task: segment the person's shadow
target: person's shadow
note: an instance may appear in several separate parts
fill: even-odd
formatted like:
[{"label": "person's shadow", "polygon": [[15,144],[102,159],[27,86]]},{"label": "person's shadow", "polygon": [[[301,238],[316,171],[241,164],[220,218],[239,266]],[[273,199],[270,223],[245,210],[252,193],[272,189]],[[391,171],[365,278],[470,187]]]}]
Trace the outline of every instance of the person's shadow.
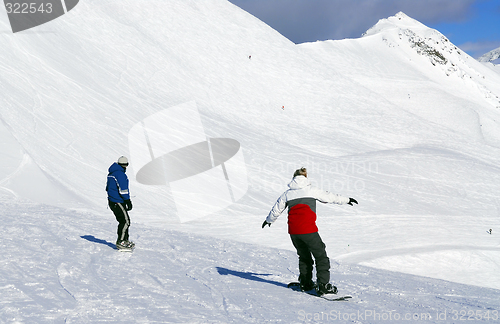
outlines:
[{"label": "person's shadow", "polygon": [[269,280],[257,276],[269,276],[272,274],[263,274],[248,272],[242,272],[228,269],[220,267],[216,267],[217,271],[220,275],[230,275],[253,281],[262,282],[272,284],[281,287],[287,287],[287,284],[285,284],[280,282]]},{"label": "person's shadow", "polygon": [[116,245],[110,242],[108,242],[104,240],[93,237],[95,236],[89,235],[85,235],[80,237],[91,242],[102,244],[106,245],[114,249],[117,249]]}]

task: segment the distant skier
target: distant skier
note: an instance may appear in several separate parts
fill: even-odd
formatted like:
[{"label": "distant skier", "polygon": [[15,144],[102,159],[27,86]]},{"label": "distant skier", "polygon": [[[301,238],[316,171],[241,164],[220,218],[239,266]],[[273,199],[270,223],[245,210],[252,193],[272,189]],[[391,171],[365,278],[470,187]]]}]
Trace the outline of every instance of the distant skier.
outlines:
[{"label": "distant skier", "polygon": [[[288,206],[288,230],[293,244],[297,251],[299,258],[299,280],[302,290],[307,291],[316,288],[319,295],[337,293],[337,288],[330,283],[330,262],[326,252],[326,246],[323,242],[319,234],[316,224],[316,200],[325,203],[347,204],[351,205],[358,202],[354,199],[341,196],[313,187],[307,178],[307,172],[306,168],[302,168],[295,171],[293,179],[288,185],[289,189],[280,196],[262,225],[262,228],[273,223]],[[317,284],[316,286],[312,280],[313,263],[313,255],[316,262]]]},{"label": "distant skier", "polygon": [[133,242],[129,241],[129,235],[130,219],[128,211],[132,210],[132,205],[129,192],[129,181],[125,172],[128,165],[128,159],[123,156],[118,159],[119,160],[110,166],[108,172],[106,190],[108,194],[108,203],[110,208],[113,212],[119,224],[117,231],[118,237],[116,243],[116,247],[119,249],[132,249],[135,245]]}]

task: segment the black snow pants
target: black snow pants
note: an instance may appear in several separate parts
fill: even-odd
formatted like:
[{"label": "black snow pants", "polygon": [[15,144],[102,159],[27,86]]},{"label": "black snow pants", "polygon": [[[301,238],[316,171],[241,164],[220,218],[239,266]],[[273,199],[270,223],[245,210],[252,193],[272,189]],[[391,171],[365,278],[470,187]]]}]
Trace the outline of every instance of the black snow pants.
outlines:
[{"label": "black snow pants", "polygon": [[[299,257],[300,282],[307,282],[312,280],[312,274],[314,261],[315,259],[316,263],[317,283],[325,284],[330,281],[330,262],[326,252],[326,246],[323,242],[318,232],[314,233],[306,234],[291,234],[290,237]],[[314,256],[314,260],[313,260],[312,256]]]},{"label": "black snow pants", "polygon": [[126,209],[124,203],[117,203],[109,201],[109,207],[113,212],[118,223],[117,236],[118,234],[117,242],[124,240],[127,241],[129,240],[129,236],[130,218]]}]

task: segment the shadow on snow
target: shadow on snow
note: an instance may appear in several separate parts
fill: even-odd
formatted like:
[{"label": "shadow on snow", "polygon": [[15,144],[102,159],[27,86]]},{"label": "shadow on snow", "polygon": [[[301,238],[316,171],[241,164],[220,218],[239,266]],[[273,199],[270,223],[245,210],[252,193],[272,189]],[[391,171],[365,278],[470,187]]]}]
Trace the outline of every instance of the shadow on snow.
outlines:
[{"label": "shadow on snow", "polygon": [[264,279],[258,276],[269,276],[272,274],[263,274],[248,272],[242,272],[228,269],[220,267],[216,267],[217,271],[220,275],[230,275],[242,278],[248,280],[267,283],[275,285],[281,287],[287,287],[287,284],[275,281]]},{"label": "shadow on snow", "polygon": [[117,249],[115,244],[106,241],[101,239],[95,238],[94,236],[90,235],[85,235],[80,237],[91,242],[102,244],[106,245],[114,249]]}]

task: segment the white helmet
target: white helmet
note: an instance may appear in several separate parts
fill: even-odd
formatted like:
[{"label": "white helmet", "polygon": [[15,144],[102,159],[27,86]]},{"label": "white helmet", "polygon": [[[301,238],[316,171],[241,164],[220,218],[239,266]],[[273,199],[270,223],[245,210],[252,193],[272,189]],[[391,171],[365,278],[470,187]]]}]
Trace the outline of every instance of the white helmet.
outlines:
[{"label": "white helmet", "polygon": [[123,156],[121,156],[118,160],[118,164],[122,166],[128,166],[129,163],[127,157]]}]

